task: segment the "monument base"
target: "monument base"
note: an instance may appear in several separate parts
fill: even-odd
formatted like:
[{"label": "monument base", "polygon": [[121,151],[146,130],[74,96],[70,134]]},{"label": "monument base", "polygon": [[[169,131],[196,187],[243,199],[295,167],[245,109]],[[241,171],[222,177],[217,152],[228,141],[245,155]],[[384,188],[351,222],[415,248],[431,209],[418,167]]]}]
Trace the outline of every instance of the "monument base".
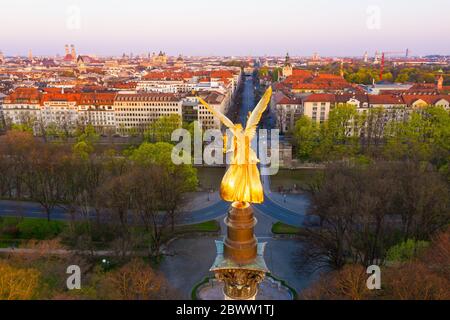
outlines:
[{"label": "monument base", "polygon": [[223,292],[226,300],[254,300],[258,292],[258,285],[263,281],[268,270],[264,260],[264,253],[265,243],[259,243],[254,235],[254,228],[257,222],[254,217],[252,207],[247,203],[235,202],[224,221],[227,226],[227,235],[223,241],[216,241],[217,255],[216,259],[210,271],[214,272],[216,279],[224,283]]},{"label": "monument base", "polygon": [[[250,301],[254,299],[260,301],[277,300],[275,301],[286,300],[294,300],[296,296],[296,292],[291,289],[278,280],[273,278],[269,275],[266,275],[265,279],[258,285],[258,289],[256,297],[242,301]],[[211,278],[197,287],[194,295],[195,299],[208,301],[213,300],[224,300],[224,283],[215,278]],[[225,301],[230,298],[225,297]]]}]

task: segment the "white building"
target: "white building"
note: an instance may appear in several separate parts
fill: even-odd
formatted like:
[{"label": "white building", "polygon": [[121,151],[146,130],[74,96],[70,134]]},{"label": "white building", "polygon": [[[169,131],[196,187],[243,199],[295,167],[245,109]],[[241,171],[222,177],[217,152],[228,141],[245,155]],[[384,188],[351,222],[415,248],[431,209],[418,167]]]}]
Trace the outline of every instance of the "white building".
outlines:
[{"label": "white building", "polygon": [[328,120],[330,110],[334,106],[335,102],[335,94],[312,94],[303,99],[303,114],[309,117],[313,121],[318,123],[322,123]]},{"label": "white building", "polygon": [[17,124],[32,123],[36,121],[40,116],[40,112],[41,94],[37,89],[33,88],[17,88],[13,93],[5,97],[3,101],[3,113],[4,119],[6,124]]},{"label": "white building", "polygon": [[151,93],[141,93],[137,94],[118,94],[114,102],[115,119],[117,131],[125,135],[135,130],[142,132],[153,122],[159,118],[164,116],[177,115],[182,119],[182,99],[180,96],[173,94]]},{"label": "white building", "polygon": [[277,118],[277,125],[280,130],[284,133],[290,131],[295,127],[295,123],[303,114],[303,107],[301,99],[291,99],[287,97],[283,97],[275,106]]},{"label": "white building", "polygon": [[117,93],[81,93],[78,105],[79,120],[84,124],[91,124],[100,131],[107,130],[116,130],[116,124],[114,106],[114,101]]}]

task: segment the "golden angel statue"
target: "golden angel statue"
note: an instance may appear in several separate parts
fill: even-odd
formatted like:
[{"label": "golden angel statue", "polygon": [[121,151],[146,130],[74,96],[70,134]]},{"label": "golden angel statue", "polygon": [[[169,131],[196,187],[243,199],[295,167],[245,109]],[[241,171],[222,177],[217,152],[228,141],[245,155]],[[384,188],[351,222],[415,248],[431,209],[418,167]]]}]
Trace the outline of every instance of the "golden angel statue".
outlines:
[{"label": "golden angel statue", "polygon": [[273,88],[269,87],[249,117],[244,131],[242,124],[235,124],[223,114],[207,104],[204,100],[198,97],[200,103],[204,106],[227,127],[229,128],[233,135],[232,149],[227,152],[233,152],[231,164],[224,177],[221,184],[220,193],[223,200],[230,202],[262,203],[264,199],[264,195],[259,172],[257,165],[259,161],[255,152],[251,147],[251,141],[255,138],[257,127],[270,101]]}]

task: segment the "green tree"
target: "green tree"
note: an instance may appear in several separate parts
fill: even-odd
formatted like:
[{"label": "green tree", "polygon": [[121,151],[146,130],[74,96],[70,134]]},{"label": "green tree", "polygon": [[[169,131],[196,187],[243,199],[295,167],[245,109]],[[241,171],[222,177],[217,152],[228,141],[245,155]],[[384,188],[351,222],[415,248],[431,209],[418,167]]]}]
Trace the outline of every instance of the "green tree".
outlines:
[{"label": "green tree", "polygon": [[189,164],[175,165],[172,160],[172,155],[173,145],[162,142],[153,144],[144,143],[137,149],[132,152],[130,159],[138,165],[145,167],[157,165],[161,168],[161,177],[160,184],[162,209],[168,213],[171,220],[172,230],[174,229],[176,217],[183,198],[183,194],[187,192],[195,191],[198,184],[197,171],[193,166]]},{"label": "green tree", "polygon": [[449,163],[450,137],[450,113],[442,107],[427,107],[413,112],[405,122],[391,122],[386,129],[387,143],[385,147],[385,153],[389,159],[411,159],[421,161],[429,161],[440,167],[445,166]]},{"label": "green tree", "polygon": [[11,129],[16,131],[25,132],[33,133],[33,127],[26,123],[21,123],[19,124],[13,124],[11,125]]},{"label": "green tree", "polygon": [[182,122],[180,116],[176,115],[171,115],[169,116],[165,116],[158,119],[149,125],[148,129],[144,133],[144,140],[148,142],[171,142],[171,137],[174,130],[181,128]]},{"label": "green tree", "polygon": [[100,136],[99,135],[96,131],[94,127],[91,125],[87,125],[83,130],[77,133],[77,141],[80,142],[85,142],[92,145],[98,142]]},{"label": "green tree", "polygon": [[425,241],[416,241],[412,239],[409,239],[406,241],[398,244],[390,248],[387,253],[387,260],[390,261],[403,262],[411,259],[420,254],[423,250],[429,246],[429,242]]},{"label": "green tree", "polygon": [[390,72],[386,72],[388,73],[383,73],[383,80],[386,81],[393,82],[394,78],[392,73]]},{"label": "green tree", "polygon": [[396,79],[395,82],[402,83],[408,82],[409,80],[409,75],[406,73],[403,72],[399,74]]},{"label": "green tree", "polygon": [[379,71],[375,69],[363,67],[364,68],[360,68],[355,72],[349,72],[346,76],[346,80],[353,83],[370,84],[375,80],[375,81],[379,81]]},{"label": "green tree", "polygon": [[154,165],[158,165],[166,169],[169,174],[181,174],[184,178],[184,185],[183,190],[188,191],[194,190],[198,183],[197,174],[196,169],[191,165],[175,165],[172,160],[172,155],[173,145],[164,142],[152,143],[144,143],[138,148],[132,152],[130,159],[139,165],[145,166]]},{"label": "green tree", "polygon": [[275,68],[274,70],[273,68],[272,74],[272,78],[273,82],[277,82],[279,79],[280,74],[281,72],[280,68]]},{"label": "green tree", "polygon": [[329,118],[325,123],[321,131],[321,142],[319,146],[319,153],[321,158],[325,160],[340,159],[344,157],[354,156],[359,150],[359,142],[360,120],[358,113],[354,105],[342,105],[336,107],[330,111]]},{"label": "green tree", "polygon": [[310,118],[306,116],[302,116],[299,120],[296,121],[295,126],[293,132],[293,137],[296,150],[296,155],[298,159],[303,160],[308,160],[312,158],[313,152],[320,142],[320,129],[316,122],[313,122]]}]

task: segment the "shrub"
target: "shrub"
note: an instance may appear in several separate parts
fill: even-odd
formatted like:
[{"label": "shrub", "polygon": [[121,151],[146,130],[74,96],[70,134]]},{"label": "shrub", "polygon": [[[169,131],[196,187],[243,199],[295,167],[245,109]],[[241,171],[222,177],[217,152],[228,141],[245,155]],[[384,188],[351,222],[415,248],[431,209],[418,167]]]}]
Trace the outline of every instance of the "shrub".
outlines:
[{"label": "shrub", "polygon": [[2,284],[0,287],[0,300],[27,300],[32,298],[37,293],[40,277],[40,273],[35,269],[27,269],[17,268],[2,261],[0,261],[0,283]]},{"label": "shrub", "polygon": [[40,240],[51,239],[55,237],[60,234],[63,230],[65,226],[64,222],[54,221],[49,221],[41,219],[25,219],[17,225],[19,232],[21,238],[26,239],[35,239]]},{"label": "shrub", "polygon": [[425,241],[417,241],[410,239],[406,241],[398,244],[392,247],[388,250],[387,257],[387,261],[393,261],[402,262],[407,261],[416,256],[424,249],[428,247],[429,243]]}]

